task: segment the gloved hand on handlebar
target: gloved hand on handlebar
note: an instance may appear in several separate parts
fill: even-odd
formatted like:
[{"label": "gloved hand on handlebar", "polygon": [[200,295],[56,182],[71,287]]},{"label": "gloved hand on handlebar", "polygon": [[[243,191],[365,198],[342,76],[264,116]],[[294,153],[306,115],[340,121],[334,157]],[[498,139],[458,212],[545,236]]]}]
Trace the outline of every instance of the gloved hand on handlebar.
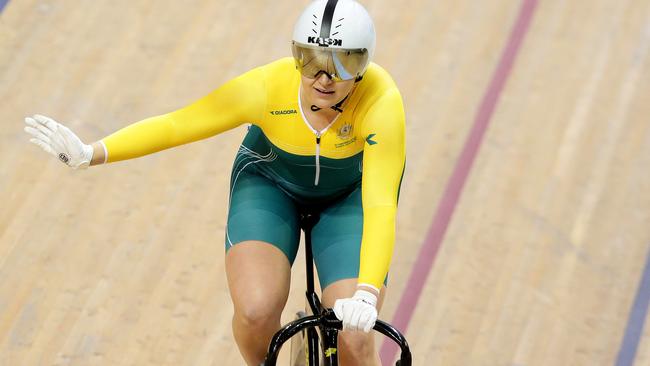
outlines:
[{"label": "gloved hand on handlebar", "polygon": [[74,169],[84,169],[88,167],[93,157],[93,147],[84,143],[68,128],[48,117],[40,115],[33,115],[35,116],[25,118],[26,126],[24,130],[33,137],[29,140],[40,147],[48,153],[56,157],[61,161]]},{"label": "gloved hand on handlebar", "polygon": [[342,321],[343,325],[343,330],[352,330],[354,331],[361,330],[367,333],[374,327],[378,315],[376,307],[377,303],[377,296],[369,291],[358,289],[353,296],[350,298],[336,300],[333,309],[338,319]]}]

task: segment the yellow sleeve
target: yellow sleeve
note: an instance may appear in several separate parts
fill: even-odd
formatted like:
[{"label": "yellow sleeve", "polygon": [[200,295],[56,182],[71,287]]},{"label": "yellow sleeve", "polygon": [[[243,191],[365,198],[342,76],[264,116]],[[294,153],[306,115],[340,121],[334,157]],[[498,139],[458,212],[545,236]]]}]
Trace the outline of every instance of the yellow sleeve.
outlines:
[{"label": "yellow sleeve", "polygon": [[251,123],[260,120],[266,103],[266,93],[264,79],[264,71],[259,68],[250,71],[226,83],[208,95],[188,106],[170,113],[146,119],[126,127],[103,139],[108,155],[107,162],[112,162],[139,157],[165,149],[207,138],[236,127],[247,122]]},{"label": "yellow sleeve", "polygon": [[359,284],[368,284],[380,289],[388,272],[393,252],[395,237],[395,225],[398,195],[405,164],[405,119],[402,100],[398,90],[394,88],[386,92],[369,110],[363,123],[363,136],[366,136],[366,144],[364,148],[362,182],[362,198],[364,218],[360,260]]}]

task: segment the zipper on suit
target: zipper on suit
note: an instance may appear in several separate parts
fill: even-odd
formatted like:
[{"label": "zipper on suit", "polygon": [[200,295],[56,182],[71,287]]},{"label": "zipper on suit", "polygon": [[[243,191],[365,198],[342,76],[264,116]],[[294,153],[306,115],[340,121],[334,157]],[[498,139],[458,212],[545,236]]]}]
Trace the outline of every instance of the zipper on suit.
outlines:
[{"label": "zipper on suit", "polygon": [[302,102],[300,96],[301,85],[298,90],[298,103],[300,114],[302,117],[303,121],[310,130],[315,134],[316,138],[316,147],[315,164],[316,164],[314,185],[318,186],[320,178],[320,146],[321,138],[325,133],[338,119],[341,113],[337,114],[335,118],[323,129],[319,131],[314,128],[309,122],[304,114],[302,107]]},{"label": "zipper on suit", "polygon": [[320,147],[321,133],[320,131],[316,131],[316,151],[315,160],[316,166],[315,181],[313,185],[318,186],[320,175]]}]

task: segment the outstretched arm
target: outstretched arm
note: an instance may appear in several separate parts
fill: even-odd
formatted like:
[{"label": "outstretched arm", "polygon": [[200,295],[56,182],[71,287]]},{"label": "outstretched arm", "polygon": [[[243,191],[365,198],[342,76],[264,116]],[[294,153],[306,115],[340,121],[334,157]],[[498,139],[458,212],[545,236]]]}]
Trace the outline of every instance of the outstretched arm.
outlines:
[{"label": "outstretched arm", "polygon": [[254,122],[261,118],[266,101],[263,70],[258,68],[231,80],[205,97],[182,109],[163,115],[149,118],[126,127],[105,138],[90,145],[84,144],[70,129],[48,117],[37,115],[24,119],[27,125],[25,129],[32,137],[31,141],[73,168],[84,168],[88,166],[135,158],[176,146],[207,138],[233,128],[245,122]]},{"label": "outstretched arm", "polygon": [[[257,68],[226,83],[210,94],[190,105],[179,110],[159,116],[146,119],[129,126],[105,138],[100,142],[105,145],[107,154],[106,162],[113,162],[138,157],[176,146],[207,138],[236,127],[243,123],[256,121],[261,118],[266,101],[266,92],[264,86],[264,70]],[[94,146],[95,151],[101,154],[101,146]]]}]

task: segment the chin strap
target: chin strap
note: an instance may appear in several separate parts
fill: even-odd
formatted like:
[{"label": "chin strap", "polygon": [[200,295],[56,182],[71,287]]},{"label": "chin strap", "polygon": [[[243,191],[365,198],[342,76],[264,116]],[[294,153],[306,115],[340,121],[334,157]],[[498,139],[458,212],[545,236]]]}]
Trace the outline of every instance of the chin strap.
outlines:
[{"label": "chin strap", "polygon": [[[343,111],[343,109],[341,109],[342,106],[348,98],[349,95],[342,100],[336,104],[330,107],[332,109],[340,113],[344,112]],[[312,111],[315,112],[322,110],[323,109],[315,105],[312,105],[311,108]]]},{"label": "chin strap", "polygon": [[340,113],[344,112],[343,111],[341,108],[341,107],[345,102],[348,98],[352,91],[345,97],[345,98],[333,106],[329,107],[332,109]]}]

